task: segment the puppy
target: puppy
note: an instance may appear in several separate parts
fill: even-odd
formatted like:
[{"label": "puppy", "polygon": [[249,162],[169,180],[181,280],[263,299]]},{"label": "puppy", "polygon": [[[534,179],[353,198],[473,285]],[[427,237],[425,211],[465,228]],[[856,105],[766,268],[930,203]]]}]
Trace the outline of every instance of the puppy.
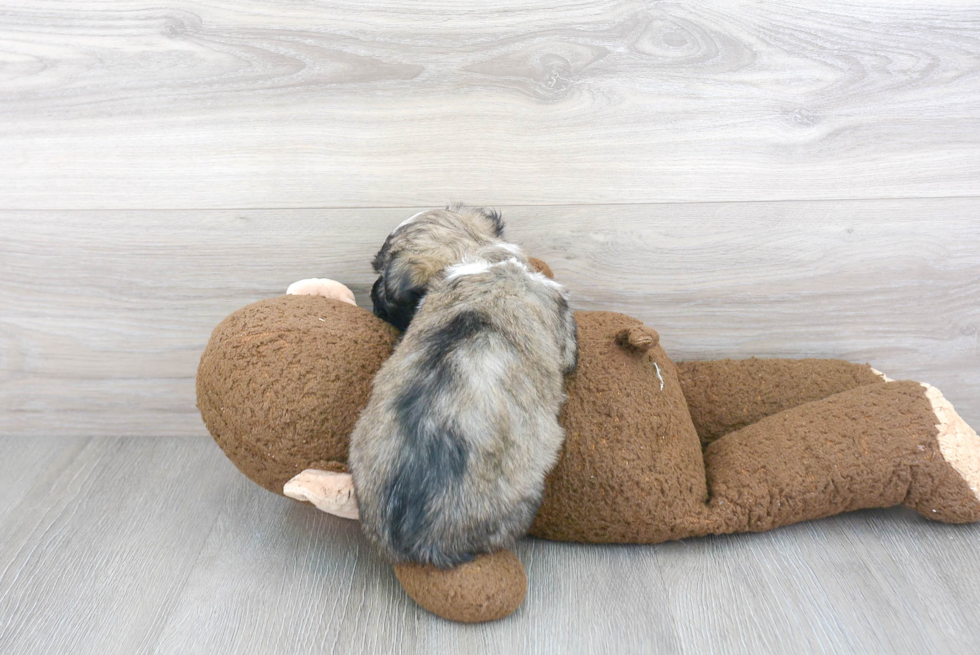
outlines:
[{"label": "puppy", "polygon": [[375,315],[404,331],[408,326],[421,299],[425,294],[430,280],[443,269],[462,260],[466,255],[484,246],[503,242],[503,223],[498,212],[456,204],[443,209],[421,212],[404,221],[391,232],[373,261],[374,271],[380,275],[372,288],[371,295]]},{"label": "puppy", "polygon": [[522,254],[493,245],[476,250],[473,257],[430,279],[428,291],[399,346],[376,375],[371,397],[352,434],[348,462],[357,493],[357,502],[363,530],[389,560],[452,567],[508,546],[528,530],[541,502],[545,477],[556,461],[565,436],[556,418],[565,399],[564,376],[575,369],[577,358],[576,325],[563,287],[531,269]]}]

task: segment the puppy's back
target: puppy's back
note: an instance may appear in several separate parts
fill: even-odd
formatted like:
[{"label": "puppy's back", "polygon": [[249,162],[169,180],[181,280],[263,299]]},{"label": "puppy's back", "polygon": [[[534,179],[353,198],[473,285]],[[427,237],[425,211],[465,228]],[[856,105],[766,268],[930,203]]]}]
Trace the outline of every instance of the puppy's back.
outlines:
[{"label": "puppy's back", "polygon": [[352,436],[350,456],[363,528],[392,560],[428,563],[443,567],[454,566],[480,553],[504,548],[529,528],[540,502],[545,474],[554,464],[564,436],[556,418],[564,398],[561,344],[557,336],[563,325],[561,293],[528,274],[525,264],[515,261],[492,266],[486,263],[434,285],[399,348],[378,374],[372,398]]}]

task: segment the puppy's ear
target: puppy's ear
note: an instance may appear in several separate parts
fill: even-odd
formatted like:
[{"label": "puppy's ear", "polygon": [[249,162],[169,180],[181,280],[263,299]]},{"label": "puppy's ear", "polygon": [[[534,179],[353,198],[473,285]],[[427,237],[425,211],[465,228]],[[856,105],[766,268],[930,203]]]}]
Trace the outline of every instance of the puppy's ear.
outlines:
[{"label": "puppy's ear", "polygon": [[384,310],[387,316],[386,320],[403,331],[406,330],[417,310],[419,304],[427,289],[427,285],[416,281],[414,274],[420,267],[415,261],[398,259],[388,265],[382,277],[383,281],[383,292],[379,290],[378,296],[383,298],[384,304]]},{"label": "puppy's ear", "polygon": [[388,258],[391,240],[391,234],[386,239],[381,249],[376,254],[372,261],[372,267],[375,273],[381,274]]},{"label": "puppy's ear", "polygon": [[504,223],[500,212],[494,209],[480,208],[475,210],[482,215],[490,224],[493,235],[498,238],[504,238]]},{"label": "puppy's ear", "polygon": [[487,222],[491,235],[497,238],[504,238],[504,223],[498,210],[486,208],[468,206],[460,202],[457,202],[447,205],[446,210],[471,216],[477,216],[482,218]]},{"label": "puppy's ear", "polygon": [[371,298],[373,305],[373,313],[379,318],[390,323],[388,312],[388,306],[385,294],[384,281],[383,277],[379,277],[372,287],[371,294]]}]

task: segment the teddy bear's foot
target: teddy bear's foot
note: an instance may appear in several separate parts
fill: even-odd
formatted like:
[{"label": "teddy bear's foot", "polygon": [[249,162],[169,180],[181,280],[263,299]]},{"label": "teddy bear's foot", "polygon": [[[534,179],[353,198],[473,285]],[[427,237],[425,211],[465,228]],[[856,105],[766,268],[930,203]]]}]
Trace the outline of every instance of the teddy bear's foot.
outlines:
[{"label": "teddy bear's foot", "polygon": [[324,297],[339,300],[356,306],[356,300],[352,291],[345,285],[341,283],[330,279],[320,278],[312,278],[298,281],[291,284],[286,290],[287,295],[311,295]]},{"label": "teddy bear's foot", "polygon": [[471,562],[446,570],[415,564],[398,564],[394,566],[396,576],[408,595],[426,610],[449,620],[468,623],[486,622],[503,618],[513,613],[524,600],[527,588],[527,579],[522,564],[513,552],[502,550],[490,555],[479,555]]},{"label": "teddy bear's foot", "polygon": [[938,389],[926,383],[921,383],[934,415],[936,433],[935,437],[938,447],[934,460],[918,468],[915,481],[904,504],[913,508],[927,518],[944,522],[963,523],[980,520],[980,436],[959,415]]},{"label": "teddy bear's foot", "polygon": [[289,480],[283,487],[283,494],[288,497],[305,502],[309,502],[322,511],[344,518],[358,520],[359,516],[351,474],[311,469],[306,469]]}]

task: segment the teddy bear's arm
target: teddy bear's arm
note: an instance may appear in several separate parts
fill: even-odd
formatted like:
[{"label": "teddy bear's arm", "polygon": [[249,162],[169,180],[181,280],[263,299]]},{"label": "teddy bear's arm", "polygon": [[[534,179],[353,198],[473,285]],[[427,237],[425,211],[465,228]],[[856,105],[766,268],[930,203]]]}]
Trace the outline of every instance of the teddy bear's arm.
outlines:
[{"label": "teddy bear's arm", "polygon": [[306,469],[289,480],[283,487],[284,495],[297,500],[309,502],[322,511],[344,518],[358,520],[359,516],[351,474],[311,469]]},{"label": "teddy bear's arm", "polygon": [[297,281],[291,284],[286,290],[287,295],[311,295],[324,297],[339,300],[356,306],[356,300],[352,291],[345,285],[341,283],[330,279],[322,278],[312,278]]}]

